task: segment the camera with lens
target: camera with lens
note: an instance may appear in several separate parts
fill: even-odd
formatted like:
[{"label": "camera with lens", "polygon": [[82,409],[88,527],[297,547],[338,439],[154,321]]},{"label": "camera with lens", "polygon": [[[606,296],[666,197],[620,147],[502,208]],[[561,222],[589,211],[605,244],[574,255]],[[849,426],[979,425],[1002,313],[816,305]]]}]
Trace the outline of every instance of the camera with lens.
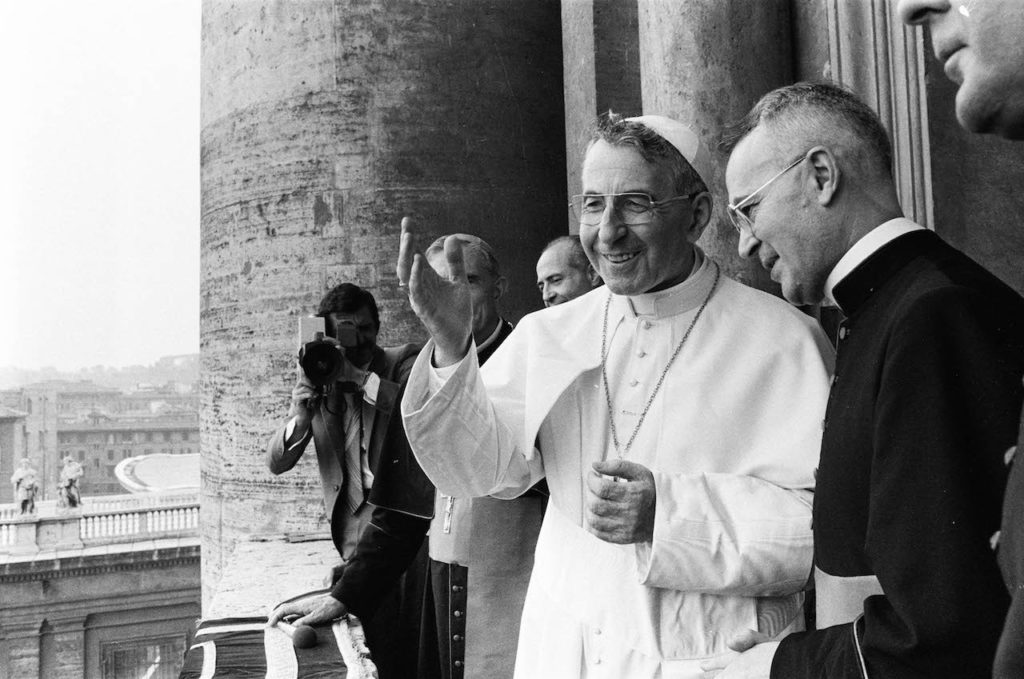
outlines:
[{"label": "camera with lens", "polygon": [[351,320],[343,319],[336,323],[336,343],[326,338],[325,319],[321,317],[300,317],[299,336],[299,362],[306,376],[316,387],[321,388],[334,384],[342,369],[344,357],[343,350],[357,346],[358,338],[356,326]]}]

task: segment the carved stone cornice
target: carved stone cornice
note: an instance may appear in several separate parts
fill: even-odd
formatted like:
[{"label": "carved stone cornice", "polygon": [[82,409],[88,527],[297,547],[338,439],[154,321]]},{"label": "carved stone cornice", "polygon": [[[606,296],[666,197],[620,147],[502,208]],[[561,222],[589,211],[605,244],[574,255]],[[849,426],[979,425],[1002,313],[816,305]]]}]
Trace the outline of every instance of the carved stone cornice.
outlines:
[{"label": "carved stone cornice", "polygon": [[78,611],[74,611],[61,614],[48,613],[46,617],[49,632],[55,634],[80,634],[84,633],[88,614]]},{"label": "carved stone cornice", "polygon": [[85,575],[96,575],[115,572],[157,569],[195,564],[200,562],[200,548],[198,544],[175,547],[133,552],[118,552],[100,555],[59,557],[38,560],[4,564],[0,565],[0,584],[79,577]]},{"label": "carved stone cornice", "polygon": [[899,196],[907,216],[928,228],[934,228],[933,204],[931,190],[931,168],[925,83],[923,32],[904,25],[895,14],[893,0],[826,0],[831,72],[832,81],[850,88],[866,101],[878,113],[892,140],[894,157],[893,170]]}]

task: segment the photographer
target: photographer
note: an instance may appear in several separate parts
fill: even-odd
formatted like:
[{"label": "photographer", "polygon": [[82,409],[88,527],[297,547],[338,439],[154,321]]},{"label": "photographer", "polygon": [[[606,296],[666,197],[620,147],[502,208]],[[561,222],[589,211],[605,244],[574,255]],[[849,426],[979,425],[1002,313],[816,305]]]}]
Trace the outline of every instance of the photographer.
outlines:
[{"label": "photographer", "polygon": [[282,474],[295,466],[310,440],[314,441],[332,538],[342,558],[343,568],[330,594],[317,595],[276,609],[272,620],[300,614],[300,622],[317,622],[336,618],[350,612],[360,618],[381,679],[407,676],[415,658],[424,562],[418,558],[397,587],[393,585],[413,556],[380,564],[374,550],[356,549],[362,534],[367,533],[364,545],[386,542],[396,530],[426,533],[433,508],[433,489],[411,455],[398,412],[402,390],[419,347],[412,345],[384,349],[375,344],[380,325],[377,306],[371,293],[347,282],[332,289],[322,300],[316,316],[323,317],[326,335],[303,345],[288,420],[271,436],[266,460],[271,473]]}]

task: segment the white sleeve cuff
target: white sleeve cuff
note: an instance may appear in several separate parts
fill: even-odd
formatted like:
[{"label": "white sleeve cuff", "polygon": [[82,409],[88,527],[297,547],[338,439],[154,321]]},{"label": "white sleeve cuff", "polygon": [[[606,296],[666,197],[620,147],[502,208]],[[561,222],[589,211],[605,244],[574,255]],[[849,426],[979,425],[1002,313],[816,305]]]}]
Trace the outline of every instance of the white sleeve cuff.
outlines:
[{"label": "white sleeve cuff", "polygon": [[811,526],[811,490],[785,488],[752,476],[726,473],[668,474],[654,471],[656,496],[654,536],[652,542],[635,546],[635,559],[641,583],[648,586],[712,593],[726,593],[747,596],[782,596],[800,591],[805,585],[812,561],[813,545]]},{"label": "white sleeve cuff", "polygon": [[287,446],[287,442],[292,438],[296,424],[296,418],[294,415],[287,423],[284,433],[284,442],[286,446],[286,450],[292,450],[301,440],[294,442],[291,446]]},{"label": "white sleeve cuff", "polygon": [[429,368],[428,373],[428,386],[430,393],[437,393],[444,385],[447,381],[465,361],[465,356],[463,360],[451,365],[440,368],[434,367],[432,359],[428,364]]}]

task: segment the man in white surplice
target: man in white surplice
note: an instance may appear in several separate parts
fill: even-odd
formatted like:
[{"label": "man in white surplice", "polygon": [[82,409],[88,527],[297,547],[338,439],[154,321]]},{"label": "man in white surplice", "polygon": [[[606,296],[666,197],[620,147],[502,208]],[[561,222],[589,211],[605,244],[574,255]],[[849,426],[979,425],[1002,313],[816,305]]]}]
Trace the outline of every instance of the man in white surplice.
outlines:
[{"label": "man in white surplice", "polygon": [[607,285],[575,300],[526,316],[481,371],[471,346],[471,308],[458,243],[445,243],[450,277],[440,279],[417,251],[410,221],[404,220],[397,274],[432,339],[414,367],[402,405],[407,435],[420,463],[441,492],[456,496],[516,497],[545,476],[551,492],[521,624],[515,677],[700,677],[700,661],[728,651],[727,643],[751,628],[771,638],[800,623],[801,594],[812,567],[811,500],[833,352],[814,322],[779,299],[729,280],[695,244],[712,216],[712,201],[702,177],[708,177],[705,151],[690,129],[661,115],[627,119],[609,113],[600,120],[582,167],[583,194],[572,202],[586,254]]}]

